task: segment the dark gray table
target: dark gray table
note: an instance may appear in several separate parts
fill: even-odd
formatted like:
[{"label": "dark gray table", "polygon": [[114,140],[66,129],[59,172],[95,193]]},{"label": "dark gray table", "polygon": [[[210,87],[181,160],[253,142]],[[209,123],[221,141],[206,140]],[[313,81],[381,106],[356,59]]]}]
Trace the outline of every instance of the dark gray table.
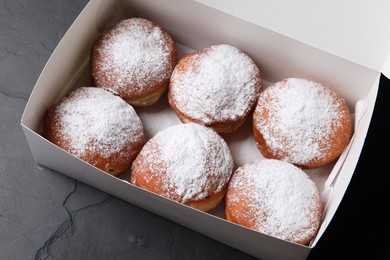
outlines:
[{"label": "dark gray table", "polygon": [[[84,0],[0,0],[0,259],[249,259],[253,258],[225,245],[135,206],[36,164],[29,149],[20,125],[20,119],[26,103],[36,81],[48,58],[70,25],[88,1]],[[368,167],[372,161],[378,166],[388,153],[382,155],[375,149],[378,145],[388,149],[390,145],[388,139],[378,141],[374,138],[370,142],[376,157],[372,157],[371,149],[364,154],[359,164],[360,173],[353,180],[340,209],[330,227],[310,257],[316,259],[334,256],[335,250],[342,254],[378,252],[378,256],[385,256],[388,243],[388,224],[383,226],[388,220],[383,213],[370,202],[370,194],[374,193],[375,198],[389,197],[386,191],[390,184],[388,170],[366,172],[364,167]],[[378,123],[374,136],[385,136],[384,131],[389,131],[388,123]],[[362,190],[361,183],[365,182],[368,174],[377,179],[370,178],[369,187]],[[389,92],[390,84],[387,82],[382,95],[390,98]],[[352,241],[355,245],[350,247],[345,244],[346,240]],[[382,207],[390,203],[382,199]],[[366,208],[370,212],[359,217]],[[377,239],[382,232],[387,235]],[[387,117],[382,114],[381,122]]]}]

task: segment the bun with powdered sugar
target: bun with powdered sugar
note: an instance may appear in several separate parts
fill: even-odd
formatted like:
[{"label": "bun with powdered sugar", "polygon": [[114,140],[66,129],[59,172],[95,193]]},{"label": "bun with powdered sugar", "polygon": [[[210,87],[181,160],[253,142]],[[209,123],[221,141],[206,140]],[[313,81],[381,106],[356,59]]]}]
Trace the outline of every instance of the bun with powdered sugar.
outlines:
[{"label": "bun with powdered sugar", "polygon": [[216,207],[224,198],[234,165],[231,153],[225,141],[213,129],[194,123],[185,123],[171,126],[159,132],[146,143],[132,165],[131,172],[130,182],[135,185],[152,192],[178,202],[206,212]]},{"label": "bun with powdered sugar", "polygon": [[46,138],[66,151],[86,162],[110,174],[115,176],[119,175],[130,168],[132,162],[144,144],[145,140],[143,126],[141,121],[132,106],[127,103],[121,98],[110,91],[101,88],[91,87],[80,87],[73,90],[49,108],[44,120],[43,133]]},{"label": "bun with powdered sugar", "polygon": [[220,44],[211,46],[184,56],[177,64],[172,74],[169,86],[168,95],[170,105],[182,122],[192,122],[204,125],[212,128],[219,133],[230,133],[236,131],[245,121],[253,110],[258,96],[262,88],[262,79],[260,70],[251,58],[241,50],[236,47],[226,44]]},{"label": "bun with powdered sugar", "polygon": [[102,33],[95,42],[91,51],[91,74],[95,86],[112,89],[131,105],[136,106],[147,106],[151,105],[157,101],[167,89],[171,74],[177,61],[177,51],[175,43],[172,38],[164,28],[153,22],[144,18],[130,18],[121,21]]},{"label": "bun with powdered sugar", "polygon": [[308,245],[315,236],[319,228],[323,212],[323,207],[319,192],[314,182],[299,168],[287,162],[271,159],[264,159],[246,164],[238,168],[233,174],[227,191],[225,208],[227,220],[274,237],[288,241],[304,245]]},{"label": "bun with powdered sugar", "polygon": [[264,157],[286,161],[303,168],[317,168],[330,163],[339,157],[349,143],[352,133],[352,124],[351,115],[346,100],[329,87],[309,80],[298,78],[287,78],[268,87],[260,95],[253,116],[253,132],[257,146]]}]

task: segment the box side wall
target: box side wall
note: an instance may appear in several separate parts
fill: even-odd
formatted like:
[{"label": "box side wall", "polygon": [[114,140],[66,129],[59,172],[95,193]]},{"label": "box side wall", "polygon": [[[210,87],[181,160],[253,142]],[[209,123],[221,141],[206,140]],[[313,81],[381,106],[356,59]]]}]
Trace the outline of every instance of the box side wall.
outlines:
[{"label": "box side wall", "polygon": [[366,1],[339,1],[335,0],[317,1],[310,1],[302,0],[290,1],[278,0],[274,1],[260,0],[244,0],[240,1],[218,0],[196,0],[204,4],[265,27],[321,49],[380,72],[387,55],[390,51],[390,17],[388,13],[390,2],[386,0]]}]

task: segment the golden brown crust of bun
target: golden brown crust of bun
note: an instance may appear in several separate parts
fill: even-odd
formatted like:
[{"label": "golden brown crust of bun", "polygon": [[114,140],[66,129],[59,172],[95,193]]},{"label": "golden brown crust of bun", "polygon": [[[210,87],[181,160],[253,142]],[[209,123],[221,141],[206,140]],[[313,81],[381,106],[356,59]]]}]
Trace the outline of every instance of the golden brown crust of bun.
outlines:
[{"label": "golden brown crust of bun", "polygon": [[207,212],[213,209],[218,206],[223,199],[225,195],[227,190],[227,186],[221,190],[217,192],[213,191],[213,189],[208,189],[208,194],[201,199],[190,199],[183,201],[183,197],[177,196],[172,194],[176,194],[175,188],[171,186],[168,190],[164,190],[165,183],[167,182],[166,176],[166,172],[162,172],[156,173],[156,171],[151,169],[142,156],[142,154],[140,154],[133,163],[132,168],[130,182],[131,183],[144,189],[149,191],[166,197],[173,200],[181,202],[186,205],[202,211]]},{"label": "golden brown crust of bun", "polygon": [[[225,122],[221,122],[213,121],[205,126],[210,127],[219,133],[230,133],[234,132],[245,123],[247,116],[242,116],[234,120],[226,120]],[[181,112],[178,108],[177,108],[175,103],[171,101],[170,94],[168,94],[168,100],[172,109],[173,109],[180,120],[184,123],[191,123],[204,124],[201,120],[189,117]]]},{"label": "golden brown crust of bun", "polygon": [[305,169],[319,168],[332,162],[340,156],[350,141],[352,133],[352,120],[346,100],[328,87],[321,84],[303,79],[290,78],[279,82],[265,89],[260,95],[253,116],[253,134],[258,148],[264,157],[274,159],[283,160]]},{"label": "golden brown crust of bun", "polygon": [[185,55],[178,63],[175,68],[171,78],[168,94],[169,104],[182,122],[191,122],[201,124],[212,128],[219,133],[230,133],[235,131],[242,126],[249,115],[253,110],[258,96],[262,88],[262,79],[261,72],[248,55],[241,50],[233,46],[222,44],[213,46]]},{"label": "golden brown crust of bun", "polygon": [[91,51],[91,74],[95,86],[112,89],[131,105],[136,106],[148,106],[156,102],[167,89],[172,71],[177,62],[177,51],[175,43],[172,38],[164,28],[153,22],[143,18],[132,18],[123,20],[101,34],[95,42]]},{"label": "golden brown crust of bun", "polygon": [[[132,107],[120,98],[110,92],[103,89],[91,87],[81,87],[70,92],[63,98],[49,108],[44,120],[43,133],[45,137],[51,142],[82,160],[112,175],[117,176],[130,168],[132,162],[138,154],[145,142],[142,123]],[[119,120],[122,117],[124,121]]]}]

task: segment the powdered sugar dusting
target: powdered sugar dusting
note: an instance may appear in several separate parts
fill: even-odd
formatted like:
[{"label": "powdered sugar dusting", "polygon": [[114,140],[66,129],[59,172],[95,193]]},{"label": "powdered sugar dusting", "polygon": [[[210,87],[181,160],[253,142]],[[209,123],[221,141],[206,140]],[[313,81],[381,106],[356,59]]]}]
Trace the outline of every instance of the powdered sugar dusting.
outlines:
[{"label": "powdered sugar dusting", "polygon": [[[215,121],[219,122],[227,120],[234,120],[247,114],[256,100],[262,86],[259,77],[260,73],[258,68],[248,56],[235,47],[225,44],[221,44],[193,53],[190,61],[186,70],[174,70],[172,75],[170,89],[176,105],[181,112],[194,119],[200,120],[206,124]],[[189,62],[188,58],[183,62]]]},{"label": "powdered sugar dusting", "polygon": [[190,123],[175,125],[163,130],[153,137],[145,146],[141,153],[143,155],[155,176],[159,175],[164,181],[162,188],[162,195],[179,201],[183,203],[189,200],[197,200],[207,198],[210,193],[216,193],[222,190],[227,184],[232,173],[233,165],[233,160],[227,145],[223,139],[213,130],[197,124]]},{"label": "powdered sugar dusting", "polygon": [[319,200],[319,194],[314,182],[301,170],[289,163],[277,160],[270,159],[266,159],[247,164],[239,168],[234,174],[230,183],[232,190],[241,192],[233,195],[228,193],[231,203],[242,203],[242,197],[246,198],[248,203],[244,211],[233,213],[238,215],[243,214],[249,214],[255,217],[255,229],[261,232],[283,239],[291,241],[301,241],[314,236],[319,226],[322,206],[318,204]]},{"label": "powdered sugar dusting", "polygon": [[112,29],[107,34],[103,41],[101,41],[102,45],[94,51],[102,53],[101,61],[98,63],[100,70],[96,72],[95,78],[108,78],[116,83],[110,86],[121,94],[118,90],[125,89],[127,85],[132,85],[134,89],[131,91],[140,92],[149,86],[151,81],[158,83],[169,78],[173,68],[171,57],[171,46],[167,41],[161,28],[142,18],[132,18],[121,21]]},{"label": "powdered sugar dusting", "polygon": [[255,120],[255,125],[266,141],[267,146],[276,154],[280,155],[282,159],[294,163],[303,164],[308,162],[315,158],[321,158],[326,152],[329,146],[324,145],[332,136],[332,127],[339,124],[339,120],[343,115],[340,113],[342,104],[340,99],[334,100],[335,94],[329,89],[317,83],[303,79],[294,78],[290,78],[277,83],[263,91],[259,98],[255,113],[269,119],[267,120]]},{"label": "powdered sugar dusting", "polygon": [[126,144],[139,140],[143,134],[143,127],[141,121],[133,108],[122,99],[110,92],[104,89],[92,87],[81,87],[76,89],[63,99],[55,108],[55,114],[57,112],[56,123],[60,125],[59,133],[70,146],[71,150],[69,152],[77,156],[82,156],[87,152],[97,153],[108,158],[113,153],[121,151]]}]

